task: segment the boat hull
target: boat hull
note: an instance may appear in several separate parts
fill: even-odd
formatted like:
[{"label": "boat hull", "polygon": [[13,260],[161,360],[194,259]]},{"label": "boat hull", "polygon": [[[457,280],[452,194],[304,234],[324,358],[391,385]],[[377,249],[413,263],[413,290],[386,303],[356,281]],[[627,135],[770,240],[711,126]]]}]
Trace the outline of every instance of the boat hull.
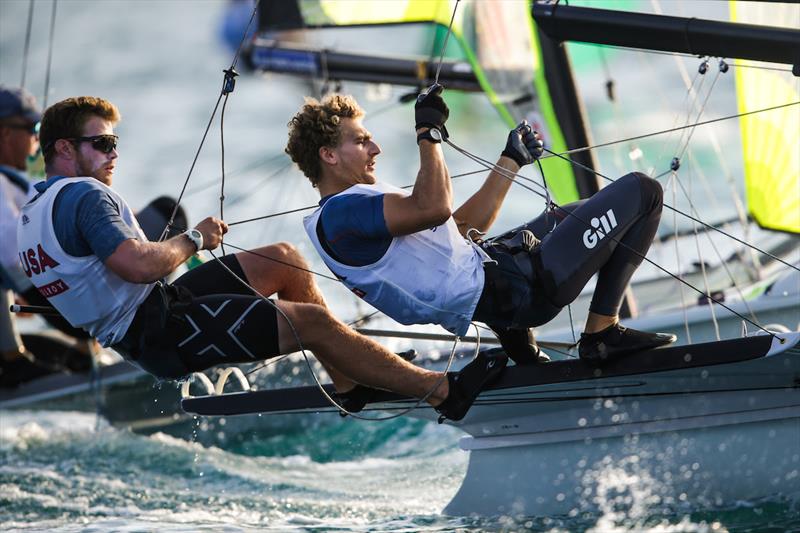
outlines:
[{"label": "boat hull", "polygon": [[546,515],[582,512],[602,512],[646,506],[678,506],[691,501],[693,508],[721,506],[736,501],[750,501],[777,494],[800,494],[800,453],[800,418],[794,417],[743,423],[737,422],[712,427],[560,442],[534,444],[470,451],[469,465],[462,486],[443,512],[452,515]]},{"label": "boat hull", "polygon": [[459,444],[470,453],[469,465],[461,487],[444,512],[455,515],[529,515],[603,510],[606,505],[662,504],[669,505],[690,501],[693,505],[710,506],[780,494],[800,494],[800,354],[794,338],[794,347],[756,359],[643,374],[574,381],[568,384],[548,384],[509,391],[498,390],[481,396],[481,406],[462,428],[469,433]]}]

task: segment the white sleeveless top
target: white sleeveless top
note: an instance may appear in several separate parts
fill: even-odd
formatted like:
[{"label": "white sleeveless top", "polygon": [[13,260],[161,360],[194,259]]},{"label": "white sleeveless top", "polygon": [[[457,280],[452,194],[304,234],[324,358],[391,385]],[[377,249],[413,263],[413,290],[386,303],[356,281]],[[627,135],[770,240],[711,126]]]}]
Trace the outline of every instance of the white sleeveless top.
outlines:
[{"label": "white sleeveless top", "polygon": [[[475,245],[461,235],[452,217],[443,225],[408,235],[394,237],[387,251],[377,262],[363,266],[351,266],[340,263],[328,255],[318,239],[316,228],[324,206],[303,219],[306,232],[323,260],[334,274],[357,295],[401,324],[438,324],[458,336],[466,334],[484,285],[483,252]],[[385,184],[364,185],[360,184],[351,187],[335,196],[355,194],[370,195],[393,193],[408,195],[407,191]]]},{"label": "white sleeveless top", "polygon": [[94,255],[82,257],[71,256],[64,251],[59,243],[53,228],[53,206],[58,192],[69,184],[86,182],[107,192],[117,205],[123,221],[134,230],[141,241],[147,241],[130,208],[118,194],[97,180],[88,177],[62,178],[47,188],[40,196],[24,206],[17,230],[19,255],[23,270],[37,289],[73,326],[82,328],[98,339],[103,346],[109,346],[121,340],[131,323],[138,307],[146,299],[155,284],[138,284],[125,281],[107,267]]}]

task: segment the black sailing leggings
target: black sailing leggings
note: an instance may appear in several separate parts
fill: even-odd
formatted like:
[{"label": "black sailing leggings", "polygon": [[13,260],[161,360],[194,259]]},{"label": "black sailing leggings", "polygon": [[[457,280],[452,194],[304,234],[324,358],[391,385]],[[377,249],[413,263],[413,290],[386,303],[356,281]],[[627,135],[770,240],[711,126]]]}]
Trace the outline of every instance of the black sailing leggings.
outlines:
[{"label": "black sailing leggings", "polygon": [[[522,328],[540,325],[549,321],[565,306],[574,301],[594,274],[599,275],[589,311],[614,317],[618,313],[626,286],[646,254],[655,235],[661,216],[663,201],[663,191],[659,183],[641,173],[629,173],[587,199],[560,207],[489,241],[486,251],[499,262],[494,273],[487,267],[487,283],[473,319],[491,325]],[[533,260],[533,271],[524,272],[516,261],[490,243],[500,241],[527,228],[541,240],[538,260]],[[511,290],[504,290],[505,296],[496,293],[498,284],[491,281],[499,276]],[[500,298],[515,300],[512,311]]]}]

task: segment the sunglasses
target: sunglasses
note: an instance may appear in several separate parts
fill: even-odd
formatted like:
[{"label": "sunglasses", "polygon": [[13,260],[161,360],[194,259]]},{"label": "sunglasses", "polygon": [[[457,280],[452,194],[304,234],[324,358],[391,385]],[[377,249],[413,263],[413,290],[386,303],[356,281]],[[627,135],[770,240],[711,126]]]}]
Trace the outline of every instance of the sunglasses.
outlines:
[{"label": "sunglasses", "polygon": [[37,135],[39,132],[40,122],[24,124],[3,124],[2,126],[13,129],[23,130],[31,135]]},{"label": "sunglasses", "polygon": [[68,140],[80,142],[90,142],[93,149],[107,154],[116,149],[118,141],[118,135],[105,134],[104,135],[90,136],[85,136],[68,139]]}]

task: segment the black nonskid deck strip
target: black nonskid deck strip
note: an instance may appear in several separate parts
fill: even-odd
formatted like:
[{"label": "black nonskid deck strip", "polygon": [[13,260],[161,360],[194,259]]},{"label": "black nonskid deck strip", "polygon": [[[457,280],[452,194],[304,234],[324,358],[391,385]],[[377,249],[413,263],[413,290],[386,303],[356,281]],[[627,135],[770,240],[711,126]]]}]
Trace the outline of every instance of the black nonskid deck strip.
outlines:
[{"label": "black nonskid deck strip", "polygon": [[[485,390],[497,390],[595,379],[647,374],[745,361],[762,357],[768,352],[772,343],[772,336],[759,336],[705,343],[662,348],[636,353],[611,363],[601,369],[596,369],[578,360],[557,361],[541,365],[509,366],[498,381]],[[216,416],[293,411],[330,409],[331,405],[316,386],[299,387],[224,394],[219,396],[206,396],[183,399],[182,408],[189,413]],[[388,392],[381,392],[374,398],[375,404],[410,399],[404,396]],[[333,394],[333,385],[325,385],[328,394]],[[495,353],[501,350],[496,348],[487,352]]]}]

